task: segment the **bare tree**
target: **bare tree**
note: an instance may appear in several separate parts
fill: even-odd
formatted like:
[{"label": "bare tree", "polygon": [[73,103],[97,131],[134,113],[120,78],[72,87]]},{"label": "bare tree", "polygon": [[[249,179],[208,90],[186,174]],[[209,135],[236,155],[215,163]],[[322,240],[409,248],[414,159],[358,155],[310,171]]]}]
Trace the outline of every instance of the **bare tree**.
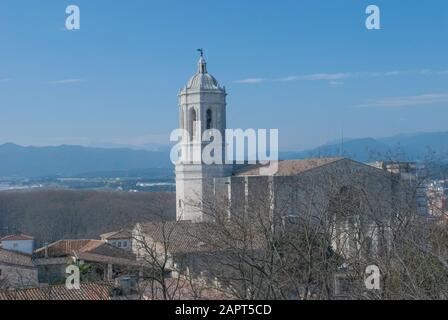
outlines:
[{"label": "bare tree", "polygon": [[[342,298],[351,299],[444,299],[448,290],[447,271],[447,224],[421,215],[415,199],[423,180],[410,180],[396,173],[370,169],[366,176],[355,182],[352,175],[343,180],[344,170],[335,168],[333,172],[325,171],[320,178],[316,173],[296,179],[284,179],[281,186],[292,191],[284,193],[281,199],[263,190],[252,192],[249,200],[242,200],[229,216],[228,208],[233,205],[225,199],[207,199],[202,208],[213,219],[213,232],[201,237],[201,241],[209,244],[216,249],[209,254],[207,268],[210,278],[218,279],[221,289],[240,299],[334,299],[342,297],[335,295],[335,278],[342,275],[348,286]],[[364,284],[366,268],[369,264],[378,266],[381,272],[381,290],[367,290]],[[379,181],[372,180],[376,174]]]}]

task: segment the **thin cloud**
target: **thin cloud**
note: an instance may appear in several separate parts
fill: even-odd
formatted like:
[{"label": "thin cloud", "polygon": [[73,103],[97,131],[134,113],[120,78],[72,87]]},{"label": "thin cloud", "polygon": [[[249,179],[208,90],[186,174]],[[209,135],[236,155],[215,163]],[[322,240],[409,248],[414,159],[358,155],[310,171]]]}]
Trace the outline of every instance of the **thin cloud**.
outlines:
[{"label": "thin cloud", "polygon": [[[382,75],[387,76],[397,76],[401,75],[406,74],[409,72],[407,71],[403,71],[395,70],[393,71],[389,71],[382,74]],[[380,75],[381,77],[381,74]]]},{"label": "thin cloud", "polygon": [[344,82],[342,81],[331,81],[328,83],[332,86],[340,86],[344,85]]},{"label": "thin cloud", "polygon": [[255,84],[260,83],[265,81],[265,79],[263,78],[247,78],[249,79],[244,79],[235,81],[236,83],[249,84]]},{"label": "thin cloud", "polygon": [[355,106],[355,108],[381,107],[399,107],[420,106],[427,105],[444,103],[448,103],[448,93],[434,93],[432,94],[427,94],[411,96],[401,97],[390,97],[374,100],[369,101],[363,104]]},{"label": "thin cloud", "polygon": [[79,83],[83,81],[82,79],[64,79],[60,80],[50,81],[47,83],[52,84],[66,84]]},{"label": "thin cloud", "polygon": [[448,75],[448,70],[435,70],[427,69],[423,69],[418,72],[422,75]]},{"label": "thin cloud", "polygon": [[277,79],[277,81],[295,81],[299,80],[308,81],[317,81],[321,80],[326,81],[331,81],[345,79],[351,77],[352,77],[352,73],[315,73],[317,74],[302,75],[294,76],[290,76],[283,78]]},{"label": "thin cloud", "polygon": [[0,78],[0,82],[8,82],[12,80],[11,78]]},{"label": "thin cloud", "polygon": [[410,72],[406,71],[392,70],[394,71],[378,72],[355,72],[333,73],[320,73],[304,75],[293,76],[277,79],[277,81],[296,81],[300,80],[303,81],[334,81],[346,79],[359,78],[365,78],[382,77],[403,75]]},{"label": "thin cloud", "polygon": [[421,70],[398,70],[382,71],[360,72],[351,72],[329,73],[319,73],[299,75],[292,75],[285,77],[276,79],[258,78],[252,78],[234,81],[240,83],[249,83],[253,84],[268,81],[288,82],[295,81],[328,81],[326,82],[339,81],[349,79],[371,78],[386,77],[390,77],[408,75],[448,75],[448,70],[439,70],[439,71],[427,69]]}]

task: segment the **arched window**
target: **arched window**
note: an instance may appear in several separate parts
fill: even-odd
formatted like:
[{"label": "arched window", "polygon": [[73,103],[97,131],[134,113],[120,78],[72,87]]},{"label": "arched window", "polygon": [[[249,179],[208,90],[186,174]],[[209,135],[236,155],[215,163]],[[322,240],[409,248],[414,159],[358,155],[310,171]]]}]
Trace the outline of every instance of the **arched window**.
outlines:
[{"label": "arched window", "polygon": [[213,124],[212,123],[212,110],[210,109],[208,109],[206,113],[206,129],[212,129]]},{"label": "arched window", "polygon": [[190,137],[190,141],[194,141],[193,140],[196,135],[196,123],[197,119],[196,110],[193,108],[191,108],[190,111],[190,122],[189,129]]}]

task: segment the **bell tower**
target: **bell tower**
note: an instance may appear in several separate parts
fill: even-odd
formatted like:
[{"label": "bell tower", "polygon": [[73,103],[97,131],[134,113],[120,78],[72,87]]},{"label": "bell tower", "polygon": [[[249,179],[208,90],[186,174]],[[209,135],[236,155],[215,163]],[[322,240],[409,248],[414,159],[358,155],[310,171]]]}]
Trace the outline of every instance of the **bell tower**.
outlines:
[{"label": "bell tower", "polygon": [[[189,220],[197,223],[211,220],[204,211],[204,206],[213,192],[213,179],[227,176],[231,174],[231,169],[225,163],[225,140],[226,118],[226,90],[218,84],[217,80],[207,71],[207,64],[202,49],[199,49],[200,55],[196,74],[192,76],[187,85],[179,92],[179,126],[183,131],[180,145],[181,155],[181,161],[176,164],[176,210],[177,220]],[[211,164],[204,163],[203,154],[204,150],[211,140],[222,151],[214,156],[218,160]],[[212,130],[220,132],[221,141],[216,141],[208,135]]]}]

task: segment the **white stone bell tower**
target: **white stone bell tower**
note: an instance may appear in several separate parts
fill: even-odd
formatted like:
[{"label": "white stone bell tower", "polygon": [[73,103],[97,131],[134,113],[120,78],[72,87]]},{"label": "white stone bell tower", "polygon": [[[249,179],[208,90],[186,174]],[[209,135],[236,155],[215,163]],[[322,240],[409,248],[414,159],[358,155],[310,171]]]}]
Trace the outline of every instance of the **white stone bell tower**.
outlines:
[{"label": "white stone bell tower", "polygon": [[[179,92],[179,102],[180,128],[184,130],[181,143],[182,160],[176,166],[176,193],[177,219],[198,222],[211,221],[204,209],[209,198],[208,196],[213,194],[213,179],[231,175],[231,166],[224,165],[225,155],[226,103],[226,92],[224,87],[220,87],[216,79],[208,73],[202,49],[198,49],[201,53],[198,63],[197,73],[189,80],[188,85]],[[221,133],[222,139],[219,143],[222,153],[219,157],[222,163],[206,164],[200,156],[209,142],[203,140],[204,133],[214,129]]]}]

